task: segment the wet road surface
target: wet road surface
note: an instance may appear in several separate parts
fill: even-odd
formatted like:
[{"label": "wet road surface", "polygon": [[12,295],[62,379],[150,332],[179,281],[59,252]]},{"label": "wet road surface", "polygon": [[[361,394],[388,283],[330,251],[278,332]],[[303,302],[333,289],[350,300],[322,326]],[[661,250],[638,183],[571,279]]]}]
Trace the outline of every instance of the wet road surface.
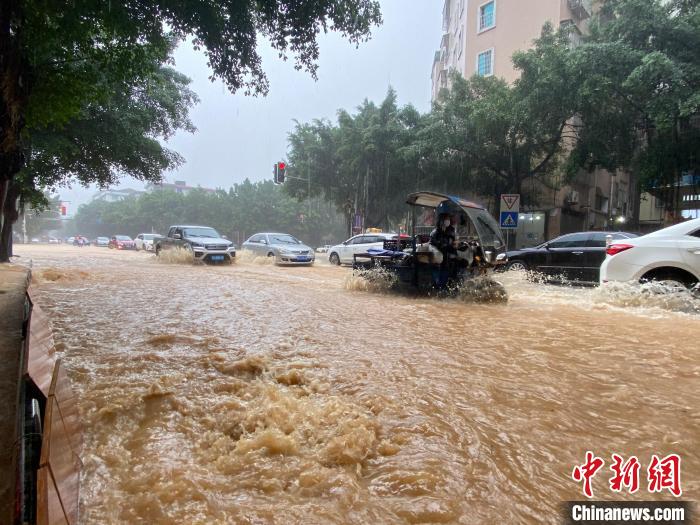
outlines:
[{"label": "wet road surface", "polygon": [[82,498],[84,523],[558,523],[560,502],[582,498],[581,487],[570,476],[589,449],[606,460],[605,472],[594,478],[596,499],[620,499],[608,489],[610,454],[637,455],[642,463],[642,490],[626,499],[672,499],[668,493],[653,497],[646,491],[645,470],[651,455],[677,453],[682,457],[683,499],[698,500],[700,481],[700,308],[688,298],[641,297],[622,288],[613,292],[531,284],[515,273],[501,276],[511,298],[508,304],[484,304],[363,292],[349,269],[318,264],[314,267],[278,267],[248,258],[230,266],[213,267],[158,263],[153,255],[96,248],[21,246],[16,249],[26,264],[31,258],[42,305],[52,317],[60,352],[79,395],[86,436]]}]

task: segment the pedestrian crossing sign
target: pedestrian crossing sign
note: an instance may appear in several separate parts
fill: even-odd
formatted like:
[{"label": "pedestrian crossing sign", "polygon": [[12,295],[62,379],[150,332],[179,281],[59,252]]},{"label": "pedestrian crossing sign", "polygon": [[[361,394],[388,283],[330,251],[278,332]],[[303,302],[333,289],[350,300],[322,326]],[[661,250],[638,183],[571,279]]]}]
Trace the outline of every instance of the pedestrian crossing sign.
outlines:
[{"label": "pedestrian crossing sign", "polygon": [[500,213],[500,227],[503,229],[516,229],[518,225],[518,212],[509,211],[505,211]]}]

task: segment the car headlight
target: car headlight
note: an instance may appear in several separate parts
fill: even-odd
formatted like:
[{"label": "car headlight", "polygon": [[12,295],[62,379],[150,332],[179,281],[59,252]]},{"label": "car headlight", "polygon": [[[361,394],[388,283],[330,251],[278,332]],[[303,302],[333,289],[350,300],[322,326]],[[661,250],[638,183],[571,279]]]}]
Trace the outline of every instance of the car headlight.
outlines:
[{"label": "car headlight", "polygon": [[201,243],[196,242],[192,242],[190,243],[192,247],[201,248],[202,248],[205,246]]}]

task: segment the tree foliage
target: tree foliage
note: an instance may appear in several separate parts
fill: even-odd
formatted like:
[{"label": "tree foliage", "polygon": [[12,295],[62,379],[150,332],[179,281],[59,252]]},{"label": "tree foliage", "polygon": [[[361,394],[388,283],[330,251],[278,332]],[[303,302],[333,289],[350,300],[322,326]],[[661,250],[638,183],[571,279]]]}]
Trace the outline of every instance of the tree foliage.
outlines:
[{"label": "tree foliage", "polygon": [[302,180],[291,179],[286,185],[287,192],[296,197],[321,196],[334,204],[349,220],[353,212],[363,212],[367,226],[390,227],[392,219],[402,212],[402,206],[396,195],[404,190],[415,189],[414,182],[418,171],[411,151],[415,144],[415,138],[421,126],[421,116],[412,106],[398,107],[395,92],[390,88],[384,101],[378,105],[365,100],[354,115],[341,109],[338,113],[337,124],[319,120],[304,124],[298,123],[290,136],[289,173]]},{"label": "tree foliage", "polygon": [[549,185],[560,166],[565,140],[572,132],[569,121],[576,97],[570,88],[572,73],[566,60],[569,44],[567,36],[546,26],[534,49],[516,56],[516,66],[522,70],[522,78],[513,85],[495,77],[485,78],[476,76],[467,80],[455,73],[451,79],[451,89],[443,92],[430,113],[422,115],[411,106],[398,107],[396,94],[391,88],[384,101],[378,105],[365,100],[354,115],[340,109],[336,125],[326,121],[297,124],[290,136],[289,167],[299,178],[311,178],[311,185],[294,179],[286,189],[294,196],[321,195],[330,200],[350,218],[355,213],[364,214],[366,226],[392,227],[403,218],[406,193],[419,190],[453,192],[468,196],[478,196],[494,204],[502,193],[526,191],[523,182],[534,178]]},{"label": "tree foliage", "polygon": [[573,66],[579,73],[578,89],[580,101],[577,113],[583,124],[571,159],[575,165],[588,167],[598,165],[612,170],[620,168],[630,169],[644,187],[677,183],[681,173],[700,171],[700,60],[700,3],[681,0],[606,0],[599,15],[591,26],[591,36],[571,53]]},{"label": "tree foliage", "polygon": [[110,236],[116,234],[136,235],[142,232],[157,232],[165,235],[169,226],[175,224],[201,224],[213,227],[233,240],[243,240],[254,233],[264,231],[280,231],[289,233],[312,245],[318,245],[343,240],[345,233],[345,228],[341,217],[337,214],[332,206],[318,199],[305,202],[300,202],[290,197],[270,181],[252,183],[247,180],[227,190],[211,192],[200,189],[193,190],[186,194],[165,190],[157,190],[117,202],[94,201],[79,208],[74,220],[75,233],[90,236]]},{"label": "tree foliage", "polygon": [[[85,108],[107,107],[117,94],[136,96],[132,103],[139,103],[137,89],[162,73],[173,43],[191,37],[195,48],[204,51],[214,78],[221,79],[232,92],[244,87],[247,93],[266,94],[268,85],[256,47],[259,35],[263,35],[284,59],[289,53],[295,57],[297,67],[315,75],[318,52],[317,35],[322,31],[338,31],[355,44],[368,37],[372,26],[381,22],[378,1],[360,0],[303,2],[284,0],[175,2],[167,0],[109,2],[90,0],[7,0],[0,3],[0,206],[3,211],[3,226],[16,220],[17,213],[14,202],[19,190],[10,188],[10,183],[25,165],[26,152],[37,130],[53,131],[64,126],[68,134],[81,134],[84,146],[98,146],[88,149],[74,146],[72,166],[82,173],[109,147],[95,138],[104,128],[85,120]],[[150,165],[126,147],[119,151],[122,167],[148,176],[158,168],[158,162]],[[155,148],[155,143],[139,140],[134,145],[142,151]],[[0,260],[8,260],[8,245],[3,238],[0,248]],[[179,161],[176,156],[161,155],[160,165]],[[111,123],[128,128],[145,123],[117,121]],[[55,145],[66,151],[75,145],[65,144]],[[52,159],[44,158],[43,167],[51,167]],[[60,178],[63,173],[59,168],[51,177]],[[110,114],[92,116],[105,118],[108,126]]]},{"label": "tree foliage", "polygon": [[56,230],[60,230],[63,226],[63,222],[60,209],[61,201],[59,196],[46,193],[40,200],[38,204],[32,205],[28,203],[20,210],[23,215],[23,232],[26,225],[26,232],[27,240],[47,233]]},{"label": "tree foliage", "polygon": [[452,192],[477,198],[495,207],[499,193],[521,193],[523,205],[537,206],[539,196],[548,188],[556,190],[583,169],[629,170],[636,188],[677,182],[681,174],[700,171],[700,3],[678,0],[606,0],[591,24],[591,35],[575,46],[566,27],[556,31],[547,23],[531,48],[513,55],[514,64],[520,78],[511,84],[497,78],[452,76],[450,89],[443,91],[429,114],[419,115],[412,107],[397,109],[393,90],[379,107],[365,100],[355,115],[339,110],[337,124],[321,121],[297,125],[290,135],[290,170],[311,178],[311,187],[297,180],[287,186],[291,195],[322,194],[347,213],[348,221],[354,212],[363,213],[369,226],[384,226],[400,220],[405,193],[418,189]]}]

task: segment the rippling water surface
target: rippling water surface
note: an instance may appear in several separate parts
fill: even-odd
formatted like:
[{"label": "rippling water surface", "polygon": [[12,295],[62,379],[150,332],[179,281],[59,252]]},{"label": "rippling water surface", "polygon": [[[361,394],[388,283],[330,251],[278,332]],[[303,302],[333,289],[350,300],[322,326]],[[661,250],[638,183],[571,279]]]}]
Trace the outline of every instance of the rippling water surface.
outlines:
[{"label": "rippling water surface", "polygon": [[[229,267],[156,263],[154,255],[67,247],[19,247],[25,261],[32,258],[41,301],[53,318],[59,349],[79,394],[86,435],[82,500],[84,523],[537,523],[558,522],[560,502],[581,498],[580,487],[571,480],[571,471],[590,449],[609,461],[610,453],[639,456],[644,468],[651,454],[681,454],[684,499],[698,500],[700,489],[700,303],[689,295],[668,296],[623,285],[606,290],[537,285],[514,273],[499,276],[511,296],[508,303],[484,304],[467,301],[400,297],[354,282],[347,269],[325,265],[285,268],[243,260]],[[593,481],[597,498],[612,499],[605,473]],[[642,489],[630,499],[652,499]]]}]

